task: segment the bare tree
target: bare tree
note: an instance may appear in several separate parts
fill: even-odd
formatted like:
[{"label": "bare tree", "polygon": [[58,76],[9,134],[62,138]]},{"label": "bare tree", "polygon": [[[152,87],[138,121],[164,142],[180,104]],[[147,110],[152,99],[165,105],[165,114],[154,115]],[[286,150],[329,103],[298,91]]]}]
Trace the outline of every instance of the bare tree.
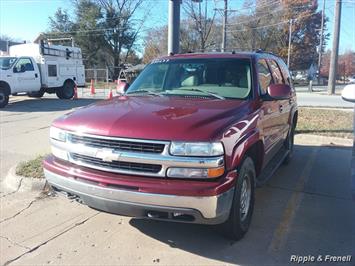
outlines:
[{"label": "bare tree", "polygon": [[191,0],[185,0],[183,6],[183,10],[192,21],[193,29],[197,34],[199,38],[199,49],[203,52],[207,48],[215,44],[213,42],[209,37],[213,27],[216,13],[215,9],[212,10],[212,15],[209,16],[208,11],[208,1],[204,1],[204,6],[203,8],[201,2],[196,3]]},{"label": "bare tree", "polygon": [[[117,76],[119,72],[119,67],[122,62],[121,53],[126,49],[126,55],[123,61],[127,60],[129,53],[136,41],[144,20],[137,20],[134,16],[137,10],[141,7],[143,0],[96,0],[103,11],[104,20],[102,24],[105,29],[105,33],[104,37],[106,41],[106,47],[113,58],[113,64],[115,68],[115,72],[114,75]],[[136,28],[137,21],[139,25]]]}]

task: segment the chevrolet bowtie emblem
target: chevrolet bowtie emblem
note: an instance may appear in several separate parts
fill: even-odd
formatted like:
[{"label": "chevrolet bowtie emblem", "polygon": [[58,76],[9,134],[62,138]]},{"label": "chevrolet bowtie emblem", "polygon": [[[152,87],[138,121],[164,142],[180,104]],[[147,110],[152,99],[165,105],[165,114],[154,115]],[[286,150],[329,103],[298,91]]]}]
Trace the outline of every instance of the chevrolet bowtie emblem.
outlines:
[{"label": "chevrolet bowtie emblem", "polygon": [[97,151],[96,156],[96,157],[101,159],[106,162],[118,161],[121,155],[120,153],[115,153],[114,150],[110,149],[101,149]]}]

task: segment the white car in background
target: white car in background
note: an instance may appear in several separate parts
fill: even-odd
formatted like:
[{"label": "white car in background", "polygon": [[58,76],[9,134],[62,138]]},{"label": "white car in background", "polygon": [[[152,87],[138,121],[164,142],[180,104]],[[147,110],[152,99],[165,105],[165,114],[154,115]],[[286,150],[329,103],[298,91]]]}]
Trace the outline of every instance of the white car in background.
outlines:
[{"label": "white car in background", "polygon": [[352,76],[348,78],[349,83],[355,83],[355,75]]}]

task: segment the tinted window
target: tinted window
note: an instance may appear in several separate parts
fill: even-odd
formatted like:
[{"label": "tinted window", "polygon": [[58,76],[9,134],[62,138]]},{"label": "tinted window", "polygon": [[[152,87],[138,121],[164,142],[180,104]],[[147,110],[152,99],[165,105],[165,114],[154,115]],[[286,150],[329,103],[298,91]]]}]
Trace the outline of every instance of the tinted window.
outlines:
[{"label": "tinted window", "polygon": [[282,60],[279,60],[279,65],[281,69],[285,84],[290,85],[291,85],[292,80],[291,77],[290,73],[287,66],[286,65]]},{"label": "tinted window", "polygon": [[268,60],[270,68],[274,81],[275,84],[284,84],[283,77],[279,68],[277,64],[274,60]]},{"label": "tinted window", "polygon": [[245,98],[249,95],[251,88],[251,82],[250,59],[183,59],[173,60],[165,59],[153,61],[137,78],[128,90],[128,94],[146,90],[157,92],[162,94],[179,96],[194,95],[209,97],[213,94],[217,94],[226,98],[232,98],[241,99]]},{"label": "tinted window", "polygon": [[32,62],[29,58],[23,58],[19,59],[15,66],[16,72],[35,71],[34,70],[34,68]]},{"label": "tinted window", "polygon": [[51,77],[56,77],[57,75],[57,66],[55,65],[48,65],[48,76]]},{"label": "tinted window", "polygon": [[267,93],[267,90],[272,81],[272,77],[267,64],[265,60],[263,59],[262,59],[258,61],[257,66],[258,72],[259,86],[261,94],[263,95]]}]

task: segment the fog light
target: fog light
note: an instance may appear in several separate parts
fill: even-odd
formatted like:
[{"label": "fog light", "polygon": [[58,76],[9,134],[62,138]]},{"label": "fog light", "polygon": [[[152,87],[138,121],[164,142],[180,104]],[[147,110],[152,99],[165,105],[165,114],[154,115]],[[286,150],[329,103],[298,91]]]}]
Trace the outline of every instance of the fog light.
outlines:
[{"label": "fog light", "polygon": [[51,146],[51,150],[53,155],[58,158],[65,160],[68,160],[68,155],[67,151],[65,151],[54,146]]},{"label": "fog light", "polygon": [[214,178],[221,176],[224,172],[224,166],[220,167],[207,169],[205,168],[169,168],[167,172],[168,177],[181,178],[193,178],[197,179]]}]

